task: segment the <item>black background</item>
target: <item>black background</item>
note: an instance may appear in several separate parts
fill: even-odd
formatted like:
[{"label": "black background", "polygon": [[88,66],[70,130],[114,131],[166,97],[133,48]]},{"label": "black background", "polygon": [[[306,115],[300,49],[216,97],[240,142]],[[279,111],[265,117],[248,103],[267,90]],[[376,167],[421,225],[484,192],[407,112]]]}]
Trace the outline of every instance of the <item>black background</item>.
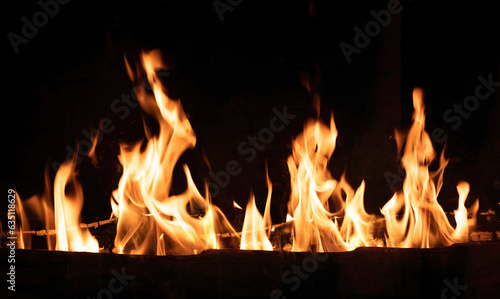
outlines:
[{"label": "black background", "polygon": [[[500,159],[498,91],[486,101],[455,131],[443,119],[443,112],[475,92],[478,76],[498,78],[500,29],[498,20],[499,4],[495,1],[469,3],[418,1],[403,2],[403,14],[395,15],[387,27],[347,63],[339,47],[341,41],[353,45],[355,25],[362,29],[372,18],[370,11],[384,9],[388,1],[244,1],[220,19],[211,1],[89,1],[73,0],[59,8],[59,12],[27,43],[19,46],[19,53],[15,54],[7,38],[8,32],[21,33],[23,15],[30,19],[40,8],[35,1],[18,1],[3,11],[4,28],[2,138],[3,149],[2,182],[4,188],[16,188],[23,199],[43,191],[43,168],[54,161],[63,162],[67,154],[65,148],[87,138],[80,131],[98,127],[101,118],[110,118],[117,129],[106,135],[97,149],[99,163],[96,169],[85,158],[78,168],[85,195],[83,221],[108,218],[110,213],[109,196],[119,180],[118,143],[138,141],[143,135],[140,108],[132,109],[129,116],[123,120],[110,109],[111,103],[123,93],[129,94],[133,86],[126,74],[123,59],[124,53],[132,62],[141,50],[160,48],[176,63],[166,80],[167,87],[179,96],[197,135],[197,148],[185,154],[181,160],[189,165],[200,191],[209,171],[202,158],[204,152],[214,172],[222,171],[229,160],[235,159],[244,170],[213,200],[236,226],[241,223],[242,213],[232,209],[232,199],[244,207],[252,189],[256,195],[259,208],[263,210],[266,192],[264,164],[267,159],[275,190],[272,208],[273,224],[285,218],[290,185],[286,159],[290,152],[291,139],[300,133],[307,118],[313,115],[312,98],[301,84],[300,72],[312,76],[322,100],[322,117],[326,122],[332,109],[339,132],[338,144],[329,166],[337,180],[344,171],[351,185],[356,188],[363,178],[367,184],[365,203],[367,211],[374,214],[393,194],[383,175],[388,171],[397,173],[397,153],[393,132],[394,128],[408,128],[411,123],[412,106],[411,93],[415,85],[424,88],[427,111],[427,131],[442,127],[448,136],[446,155],[450,160],[439,200],[448,212],[456,207],[456,182],[463,179],[471,183],[470,199],[480,198],[480,210],[497,209],[500,190]],[[250,164],[237,151],[237,145],[269,124],[273,108],[280,110],[284,107],[297,116]],[[174,184],[173,192],[182,192],[184,179],[181,174]],[[439,152],[443,145],[435,145]]]}]

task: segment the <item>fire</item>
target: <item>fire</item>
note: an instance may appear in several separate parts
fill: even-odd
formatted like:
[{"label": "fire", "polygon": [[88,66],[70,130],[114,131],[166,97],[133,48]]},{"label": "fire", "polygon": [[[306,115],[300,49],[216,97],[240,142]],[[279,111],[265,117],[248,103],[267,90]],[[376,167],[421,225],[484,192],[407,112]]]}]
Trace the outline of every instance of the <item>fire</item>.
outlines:
[{"label": "fire", "polygon": [[53,197],[52,188],[48,171],[46,168],[44,179],[44,192],[40,195],[35,195],[24,201],[18,196],[18,200],[16,209],[20,212],[21,223],[20,227],[22,230],[19,234],[20,239],[24,240],[24,248],[31,249],[31,234],[24,234],[23,232],[30,232],[30,219],[33,218],[43,220],[43,224],[46,229],[45,232],[47,244],[47,248],[50,250],[55,250],[56,246],[55,222],[54,220]]},{"label": "fire", "polygon": [[[221,211],[212,204],[209,197],[203,197],[194,184],[188,167],[184,166],[188,187],[184,193],[177,195],[170,195],[173,171],[179,157],[187,150],[195,147],[196,137],[186,116],[179,100],[169,99],[156,74],[157,70],[165,68],[158,51],[142,53],[141,62],[147,76],[147,80],[152,89],[152,95],[143,90],[138,92],[139,103],[145,112],[151,115],[158,121],[160,129],[158,135],[152,135],[145,124],[147,138],[145,146],[140,142],[132,146],[122,144],[119,159],[123,167],[123,173],[117,190],[112,193],[116,202],[112,199],[113,213],[118,219],[117,234],[115,240],[115,247],[119,253],[128,253],[141,254],[150,253],[162,255],[167,254],[194,254],[204,250],[220,248],[217,235],[225,232],[235,233],[233,229]],[[128,74],[133,81],[136,77],[127,64]],[[195,216],[187,210],[188,204],[191,211],[200,211]]]},{"label": "fire", "polygon": [[[292,141],[292,152],[287,161],[290,174],[291,191],[286,222],[292,226],[292,250],[325,252],[353,250],[362,246],[382,246],[426,248],[468,241],[470,227],[474,225],[479,205],[477,200],[468,210],[465,205],[469,192],[469,184],[463,181],[458,184],[458,208],[454,211],[455,225],[451,224],[437,199],[443,183],[443,174],[448,161],[442,152],[439,158],[425,129],[425,115],[421,89],[415,89],[413,95],[413,123],[407,134],[396,133],[398,150],[403,153],[401,162],[406,174],[403,186],[381,209],[382,216],[368,214],[364,207],[365,181],[356,189],[350,186],[344,175],[338,180],[333,177],[328,168],[329,161],[335,149],[338,133],[332,112],[328,126],[320,120],[320,98],[307,78],[303,78],[303,84],[313,95],[317,118],[306,121],[303,132]],[[114,243],[116,253],[138,254],[177,255],[196,254],[208,249],[222,249],[227,242],[220,242],[222,237],[241,236],[240,250],[274,250],[269,237],[274,229],[285,225],[272,226],[270,211],[272,187],[266,166],[268,192],[265,210],[262,216],[257,208],[254,195],[250,195],[246,210],[241,234],[236,232],[220,209],[212,204],[207,185],[203,196],[195,184],[188,166],[183,165],[187,188],[181,194],[172,194],[174,168],[182,154],[196,145],[196,137],[179,99],[171,99],[156,72],[169,67],[162,62],[159,50],[141,54],[141,62],[135,73],[125,60],[127,72],[133,82],[137,82],[144,71],[151,90],[136,89],[137,97],[143,110],[157,121],[159,130],[152,130],[144,121],[145,139],[134,144],[120,144],[119,160],[124,169],[117,188],[113,191],[111,201],[113,222],[117,219],[117,232]],[[45,175],[45,192],[22,202],[17,194],[16,212],[21,223],[16,225],[20,248],[31,248],[30,213],[44,222],[48,249],[55,250],[99,252],[99,245],[85,225],[80,223],[80,215],[83,205],[83,190],[77,179],[76,162],[75,157],[61,165],[51,186],[48,171]],[[385,240],[373,235],[374,225],[384,222],[386,227]],[[93,136],[90,158],[97,163],[96,151],[99,135]],[[233,208],[243,210],[234,200]],[[439,167],[431,172],[435,163]]]},{"label": "fire", "polygon": [[91,160],[92,165],[95,167],[96,167],[98,162],[97,159],[96,153],[96,149],[99,139],[99,133],[94,133],[96,134],[92,134],[91,139],[91,147],[88,153],[88,156]]},{"label": "fire", "polygon": [[[8,212],[7,217],[10,221],[14,221],[15,225],[14,231],[13,233],[18,237],[17,248],[25,249],[26,248],[31,248],[31,240],[30,236],[24,237],[22,232],[30,229],[30,225],[23,207],[22,202],[17,191],[14,192],[15,200],[15,209],[10,209]],[[20,222],[18,221],[19,217],[21,220]],[[1,230],[1,224],[0,227]]]},{"label": "fire", "polygon": [[250,199],[247,205],[244,222],[242,230],[242,236],[240,249],[251,250],[267,250],[272,251],[273,247],[268,237],[271,230],[270,206],[272,193],[272,184],[267,173],[267,166],[266,168],[266,172],[268,191],[267,199],[265,209],[264,216],[261,216],[255,204],[255,196],[251,195]]},{"label": "fire", "polygon": [[[308,120],[303,131],[293,142],[293,154],[287,159],[291,177],[292,194],[290,198],[288,219],[293,220],[293,251],[339,251],[350,250],[362,246],[384,246],[384,241],[374,237],[372,232],[374,223],[379,221],[377,216],[366,213],[364,209],[364,181],[355,192],[343,176],[339,182],[333,178],[327,168],[327,164],[335,148],[337,133],[332,114],[329,127],[317,120]],[[442,153],[439,159],[439,168],[435,171],[430,171],[429,166],[437,158],[429,136],[425,131],[425,116],[421,90],[415,89],[413,96],[414,112],[414,122],[407,136],[402,161],[406,174],[402,191],[395,194],[381,210],[386,222],[387,236],[385,242],[387,246],[425,248],[450,245],[454,243],[468,241],[469,227],[474,224],[478,205],[477,201],[468,211],[465,207],[465,201],[469,192],[469,185],[463,181],[457,187],[459,198],[458,209],[454,212],[456,223],[455,228],[451,225],[437,199],[443,180],[443,174],[447,161]],[[397,138],[399,150],[403,148],[404,135],[398,133]],[[319,116],[319,105],[316,97],[316,105]],[[468,214],[472,214],[472,219],[468,220]],[[404,213],[399,217],[400,210]]]},{"label": "fire", "polygon": [[293,229],[293,251],[307,251],[313,248],[320,252],[333,251],[335,245],[340,246],[341,250],[347,249],[341,238],[337,225],[332,220],[334,214],[328,210],[328,198],[332,195],[337,183],[326,168],[328,160],[334,151],[337,132],[332,116],[329,127],[318,121],[309,120],[306,124],[303,132],[293,142],[293,155],[288,158],[288,165],[291,177],[292,192],[289,204],[289,215],[294,218]]},{"label": "fire", "polygon": [[[57,172],[54,183],[54,197],[56,237],[56,250],[71,251],[76,251],[99,252],[99,246],[97,241],[86,228],[80,228],[80,214],[83,204],[83,193],[81,185],[77,180],[74,170],[76,160],[74,159],[62,164]],[[73,190],[67,193],[66,189],[69,185]]]},{"label": "fire", "polygon": [[[332,112],[329,127],[318,120],[310,120],[305,124],[304,131],[294,140],[292,145],[293,153],[288,159],[288,165],[291,176],[292,193],[289,204],[289,219],[293,219],[293,251],[307,251],[311,250],[320,252],[352,250],[359,246],[375,245],[370,233],[370,226],[374,216],[369,215],[365,212],[363,203],[364,189],[364,181],[355,193],[343,176],[340,182],[334,179],[327,168],[328,161],[334,151],[338,133],[334,121]],[[341,226],[338,220],[342,215],[344,218]],[[317,108],[319,116],[319,101],[316,101]],[[346,195],[345,201],[342,194]]]},{"label": "fire", "polygon": [[251,195],[250,199],[247,205],[245,216],[244,223],[242,230],[242,236],[240,249],[247,250],[272,250],[273,248],[271,243],[268,238],[266,234],[266,230],[268,221],[260,214],[256,206],[255,201],[255,196]]},{"label": "fire", "polygon": [[[365,184],[363,180],[359,188],[354,192],[352,188],[345,182],[341,186],[345,186],[343,191],[347,194],[345,208],[345,213],[341,228],[341,234],[346,243],[349,244],[349,248],[365,246],[382,246],[383,244],[382,240],[375,239],[372,234],[373,226],[376,221],[376,216],[367,213],[364,208],[364,196]],[[343,176],[341,182],[346,180]]]},{"label": "fire", "polygon": [[74,158],[61,164],[56,174],[54,182],[53,195],[51,192],[49,175],[46,171],[45,178],[45,190],[41,196],[36,195],[23,202],[18,198],[16,206],[21,222],[19,235],[20,237],[20,248],[31,249],[31,235],[29,219],[31,218],[44,220],[45,229],[42,233],[47,236],[47,248],[51,250],[72,251],[99,252],[99,246],[98,242],[89,231],[87,227],[83,227],[80,223],[80,214],[84,201],[82,188],[77,179],[75,170],[76,158]]},{"label": "fire", "polygon": [[233,200],[233,207],[236,209],[242,210],[242,207],[237,203]]},{"label": "fire", "polygon": [[[453,243],[467,241],[468,235],[467,209],[465,207],[465,201],[469,192],[469,187],[467,183],[460,183],[457,187],[459,198],[458,210],[455,211],[456,227],[452,227],[437,200],[438,195],[443,183],[443,173],[448,161],[442,153],[439,159],[439,168],[435,171],[429,171],[430,164],[437,158],[428,134],[424,131],[425,123],[425,115],[421,89],[415,89],[413,93],[413,105],[415,109],[413,116],[414,122],[408,133],[404,147],[404,154],[402,158],[402,164],[406,172],[406,176],[403,185],[403,190],[396,193],[382,209],[386,221],[387,231],[387,242],[389,246],[402,247],[412,247],[425,248],[450,245]],[[400,132],[396,138],[400,151],[403,146],[404,137]],[[478,205],[477,200],[471,209],[477,211]],[[399,220],[398,214],[402,209],[403,213]]]}]

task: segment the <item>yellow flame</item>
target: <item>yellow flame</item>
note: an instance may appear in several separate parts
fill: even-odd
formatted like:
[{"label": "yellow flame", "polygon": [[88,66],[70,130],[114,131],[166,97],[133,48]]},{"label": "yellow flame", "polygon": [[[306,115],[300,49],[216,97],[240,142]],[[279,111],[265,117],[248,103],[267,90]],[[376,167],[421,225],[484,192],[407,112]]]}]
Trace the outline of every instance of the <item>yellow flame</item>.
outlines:
[{"label": "yellow flame", "polygon": [[264,219],[259,212],[256,206],[255,201],[255,196],[251,195],[250,199],[247,205],[242,233],[241,244],[240,249],[247,250],[267,250],[271,251],[273,247],[266,234],[266,223]]},{"label": "yellow flame", "polygon": [[[458,206],[454,213],[456,225],[452,226],[437,199],[443,183],[443,173],[448,162],[443,153],[438,157],[425,130],[425,109],[422,90],[416,88],[413,93],[413,123],[407,134],[396,132],[395,137],[399,153],[403,153],[401,162],[406,174],[402,189],[394,194],[381,210],[383,219],[367,213],[364,208],[365,181],[355,191],[343,176],[337,182],[328,169],[328,163],[335,149],[338,133],[332,113],[329,126],[320,121],[320,98],[307,76],[302,76],[303,84],[312,95],[317,118],[306,121],[303,132],[292,142],[292,154],[287,161],[290,174],[291,192],[286,221],[292,223],[293,251],[347,251],[362,246],[384,246],[384,241],[373,237],[374,223],[385,220],[386,233],[385,246],[426,248],[468,241],[470,230],[475,224],[479,203],[477,199],[467,211],[465,205],[470,189],[467,182],[457,184]],[[123,172],[117,189],[113,191],[111,203],[113,214],[118,220],[114,252],[138,254],[196,254],[208,249],[219,249],[223,247],[219,239],[221,235],[238,236],[224,215],[211,201],[206,185],[204,198],[197,188],[187,165],[183,165],[187,186],[184,193],[173,195],[171,191],[174,167],[182,154],[196,145],[196,137],[179,99],[170,99],[155,72],[166,67],[158,50],[141,54],[141,64],[134,72],[126,60],[125,62],[130,79],[136,81],[144,70],[152,93],[144,89],[135,89],[141,108],[158,122],[159,128],[156,134],[144,123],[146,140],[131,145],[121,144],[119,160],[123,167]],[[16,211],[18,243],[20,248],[31,248],[31,237],[22,233],[30,229],[28,210],[44,221],[47,232],[47,245],[50,250],[99,252],[98,242],[80,222],[80,214],[83,204],[83,192],[75,171],[76,158],[60,165],[55,178],[52,192],[47,171],[45,175],[45,192],[41,195],[32,197],[23,203],[16,192]],[[246,250],[274,250],[269,236],[273,230],[270,213],[272,186],[266,165],[268,193],[264,214],[260,215],[255,202],[255,196],[251,195],[247,204],[239,248]],[[95,151],[98,140],[97,133],[92,139],[91,160],[96,163]],[[432,163],[439,165],[436,170],[430,171]],[[242,209],[234,200],[232,205],[237,209]]]},{"label": "yellow flame", "polygon": [[[430,164],[436,160],[436,154],[433,148],[431,140],[425,130],[425,118],[424,107],[421,89],[416,88],[413,93],[413,105],[415,109],[413,116],[414,122],[408,133],[404,147],[404,154],[402,158],[402,165],[406,172],[402,192],[397,192],[381,210],[386,220],[387,234],[387,242],[389,246],[402,247],[413,247],[426,248],[438,246],[444,246],[467,240],[468,236],[468,230],[467,211],[465,207],[465,203],[469,190],[468,184],[462,182],[457,188],[459,195],[458,211],[455,211],[456,227],[452,227],[437,199],[440,190],[443,183],[443,173],[448,161],[442,153],[439,159],[439,168],[435,171],[429,171]],[[399,132],[397,140],[399,149],[403,149],[404,136]],[[397,215],[402,212],[402,216]]]},{"label": "yellow flame", "polygon": [[263,217],[259,212],[255,203],[255,196],[251,195],[246,209],[244,223],[242,230],[242,235],[240,249],[249,250],[265,250],[272,251],[273,247],[268,238],[270,234],[272,225],[270,213],[270,206],[272,194],[272,183],[270,181],[266,165],[266,177],[268,189],[268,192],[265,209]]},{"label": "yellow flame", "polygon": [[[56,174],[54,185],[54,194],[51,191],[48,169],[45,173],[45,185],[44,192],[40,195],[35,195],[27,200],[23,201],[18,197],[17,207],[22,223],[20,235],[21,239],[22,248],[31,249],[31,237],[34,231],[30,231],[30,226],[29,219],[38,219],[42,220],[46,230],[41,230],[47,239],[47,248],[50,250],[99,252],[99,244],[86,227],[81,227],[80,220],[80,214],[83,204],[83,194],[81,186],[77,179],[74,169],[76,162],[75,157],[74,159],[65,162],[60,166]],[[66,190],[69,185],[71,190]]]},{"label": "yellow flame", "polygon": [[[310,120],[306,122],[304,130],[293,142],[292,147],[293,153],[288,159],[288,165],[291,177],[291,183],[292,191],[289,204],[289,214],[286,219],[293,219],[293,251],[316,251],[320,252],[352,250],[357,246],[368,245],[372,238],[369,234],[370,220],[374,217],[367,215],[364,211],[363,200],[364,182],[355,193],[343,177],[340,183],[332,177],[327,167],[328,161],[334,151],[338,133],[334,121],[332,112],[329,127],[317,120]],[[342,216],[344,212],[353,213],[346,215],[340,229],[337,217]],[[316,100],[317,110],[319,116],[319,100]],[[347,197],[345,203],[341,193],[345,193]]]},{"label": "yellow flame", "polygon": [[[75,159],[65,162],[61,165],[56,175],[54,183],[54,191],[55,223],[57,233],[56,238],[56,250],[71,251],[76,251],[99,252],[99,247],[98,242],[90,233],[87,228],[80,228],[80,214],[83,204],[83,192],[80,184],[77,180],[74,171],[75,163]],[[66,192],[66,188],[69,184],[73,188],[73,192]]]},{"label": "yellow flame", "polygon": [[242,207],[237,203],[233,200],[233,207],[236,209],[242,210]]},{"label": "yellow flame", "polygon": [[97,144],[99,140],[99,131],[96,132],[98,133],[92,134],[91,139],[91,147],[88,153],[88,156],[91,160],[92,165],[95,167],[97,166],[98,160],[97,162],[96,150]]},{"label": "yellow flame", "polygon": [[[184,193],[174,196],[170,194],[174,166],[183,152],[195,146],[196,138],[179,100],[169,99],[156,74],[157,69],[165,68],[159,51],[153,51],[141,55],[141,61],[153,93],[149,94],[144,90],[137,90],[140,106],[158,121],[160,129],[158,135],[147,134],[148,138],[145,148],[141,148],[141,142],[130,147],[122,144],[119,159],[123,167],[123,172],[118,188],[113,194],[116,202],[112,200],[113,214],[119,218],[115,243],[116,250],[121,253],[190,254],[198,253],[206,249],[219,248],[217,234],[221,232],[235,232],[220,210],[212,205],[209,197],[203,198],[194,184],[188,167],[184,165],[188,188]],[[192,210],[199,210],[202,215],[191,215],[187,209],[188,203]],[[126,67],[132,79],[139,76],[133,76],[130,66]]]},{"label": "yellow flame", "polygon": [[16,244],[17,248],[24,249],[31,249],[31,236],[29,235],[24,236],[23,231],[30,230],[30,225],[24,208],[20,196],[19,195],[16,190],[14,194],[15,196],[15,211],[9,211],[8,218],[10,221],[14,215],[15,228],[14,233],[17,237],[17,241]]}]

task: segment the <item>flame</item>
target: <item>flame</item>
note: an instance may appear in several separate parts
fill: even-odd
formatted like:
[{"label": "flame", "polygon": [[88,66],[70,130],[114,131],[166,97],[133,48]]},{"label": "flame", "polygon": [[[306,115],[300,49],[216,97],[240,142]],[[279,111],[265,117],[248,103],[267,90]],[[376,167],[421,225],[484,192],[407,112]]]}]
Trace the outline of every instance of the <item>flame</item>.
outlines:
[{"label": "flame", "polygon": [[[404,152],[401,161],[406,174],[403,186],[381,209],[382,217],[369,214],[364,209],[365,181],[355,190],[347,181],[344,174],[338,181],[331,174],[327,166],[335,149],[338,133],[332,112],[329,125],[320,121],[320,98],[310,78],[302,74],[302,83],[311,94],[317,117],[306,121],[303,132],[292,141],[292,152],[287,161],[290,174],[291,192],[286,219],[292,226],[292,250],[326,252],[351,250],[363,246],[383,246],[427,248],[468,241],[470,230],[475,224],[479,203],[477,199],[468,210],[465,205],[470,188],[467,182],[457,183],[458,208],[453,212],[456,224],[452,225],[437,200],[443,181],[443,174],[448,161],[442,152],[439,159],[425,130],[425,109],[420,88],[413,91],[413,123],[407,134],[396,132],[397,151]],[[111,200],[112,216],[117,218],[117,232],[114,243],[116,253],[143,254],[197,254],[204,250],[223,248],[220,236],[238,236],[220,209],[212,204],[207,185],[203,196],[196,186],[187,165],[183,165],[187,188],[181,194],[172,194],[173,169],[184,152],[195,147],[196,137],[179,99],[172,99],[156,74],[158,70],[168,68],[162,61],[159,50],[141,54],[141,61],[134,72],[125,59],[126,70],[132,81],[137,82],[144,71],[151,90],[135,89],[141,108],[158,122],[158,131],[151,128],[143,121],[146,139],[134,144],[120,144],[119,160],[124,169],[117,189],[113,191]],[[83,192],[75,171],[77,156],[61,165],[55,176],[52,193],[48,170],[45,174],[45,192],[22,202],[16,192],[16,232],[19,248],[31,248],[31,228],[41,224],[30,225],[30,212],[44,221],[48,249],[55,250],[99,252],[98,242],[80,222],[80,214],[83,204]],[[266,164],[266,176],[268,191],[264,215],[257,210],[255,196],[251,194],[246,209],[240,244],[241,250],[274,250],[269,236],[273,230],[270,213],[272,186]],[[386,226],[386,240],[374,238],[374,223],[383,221]],[[98,132],[92,138],[92,147],[89,156],[95,166],[97,162],[95,153],[99,136]],[[234,209],[242,209],[234,200]],[[202,156],[210,169],[208,157]],[[431,171],[435,164],[438,169]]]},{"label": "flame", "polygon": [[233,200],[233,207],[236,209],[242,210],[242,208],[238,203]]},{"label": "flame", "polygon": [[[356,246],[369,245],[373,242],[370,232],[370,222],[373,217],[365,213],[363,204],[364,182],[355,193],[343,176],[340,182],[334,179],[327,168],[328,161],[333,153],[336,145],[337,132],[332,112],[329,127],[318,120],[310,120],[305,123],[304,130],[293,142],[292,147],[293,153],[288,159],[288,165],[291,177],[292,192],[289,204],[289,214],[286,221],[293,219],[293,251],[306,251],[311,250],[320,252],[353,250]],[[341,228],[337,219],[345,213]],[[315,103],[319,116],[319,99],[315,98]],[[342,192],[346,194],[345,202],[342,196]]]},{"label": "flame", "polygon": [[[321,97],[312,86],[310,77],[305,73],[301,73],[301,83],[312,95],[313,105],[316,111],[316,119],[307,120],[302,133],[292,142],[292,154],[288,159],[288,167],[290,172],[292,189],[286,221],[293,221],[293,251],[316,251],[320,252],[352,250],[360,246],[380,246],[380,240],[375,240],[371,233],[373,224],[376,217],[365,212],[364,205],[364,193],[365,187],[364,180],[356,191],[347,182],[343,174],[340,181],[335,180],[327,168],[329,160],[335,150],[338,133],[332,111],[329,126],[319,121]],[[316,67],[317,72],[315,77],[316,81],[321,70]]]},{"label": "flame", "polygon": [[354,193],[354,191],[345,180],[344,175],[341,180],[343,188],[343,190],[346,194],[345,213],[340,232],[346,243],[349,244],[349,248],[365,246],[382,246],[383,242],[374,238],[372,234],[373,225],[376,221],[376,217],[367,213],[364,208],[364,197],[365,183],[363,180],[360,186]]},{"label": "flame", "polygon": [[[448,161],[442,153],[439,159],[439,168],[434,171],[429,171],[430,164],[437,159],[429,136],[425,131],[425,117],[422,90],[416,88],[413,93],[413,105],[415,109],[413,116],[414,122],[407,135],[402,162],[406,175],[401,192],[396,192],[381,210],[386,220],[387,234],[387,242],[389,246],[404,247],[414,247],[425,248],[450,245],[457,242],[467,241],[468,235],[467,209],[465,207],[465,201],[469,192],[469,187],[467,183],[460,183],[457,187],[459,197],[458,210],[455,211],[456,227],[452,227],[437,199],[440,190],[443,183],[443,173]],[[403,148],[404,136],[399,132],[397,139],[399,151]],[[398,214],[402,209],[403,215],[399,219]]]},{"label": "flame", "polygon": [[242,236],[240,249],[247,250],[267,250],[272,251],[273,247],[266,234],[266,223],[265,219],[259,212],[256,206],[255,201],[255,196],[251,195],[250,199],[247,205],[245,216],[244,223],[242,230]]},{"label": "flame", "polygon": [[242,235],[240,249],[249,250],[265,250],[272,251],[273,247],[268,237],[269,236],[272,223],[270,215],[270,207],[272,192],[272,184],[269,178],[266,166],[266,176],[268,188],[268,192],[264,215],[262,217],[255,204],[255,196],[251,195],[246,209],[243,227],[242,230]]},{"label": "flame", "polygon": [[91,160],[92,165],[95,167],[97,167],[97,162],[98,164],[96,153],[96,149],[99,139],[99,131],[96,131],[98,132],[92,134],[91,137],[91,147],[88,153],[88,156]]},{"label": "flame", "polygon": [[47,229],[44,230],[47,240],[47,248],[50,250],[55,250],[55,232],[54,213],[52,199],[50,177],[49,178],[48,168],[45,171],[45,181],[43,194],[38,195],[34,195],[27,200],[22,200],[16,192],[17,199],[16,206],[16,210],[19,214],[21,221],[19,225],[20,230],[19,235],[19,239],[22,239],[22,248],[27,249],[31,249],[32,231],[29,230],[31,226],[30,221],[36,226],[41,225],[33,220],[43,221],[42,225]]},{"label": "flame", "polygon": [[[35,195],[23,202],[17,194],[18,200],[16,203],[16,208],[21,221],[19,236],[20,244],[21,248],[31,249],[31,236],[34,231],[30,231],[30,224],[29,219],[33,220],[37,219],[42,220],[46,230],[38,231],[37,234],[42,234],[47,236],[47,248],[50,250],[73,251],[99,252],[99,246],[98,242],[87,229],[80,224],[80,214],[84,201],[82,188],[76,177],[75,169],[76,158],[73,159],[65,162],[58,169],[54,182],[54,194],[51,193],[50,182],[48,171],[47,169],[45,173],[45,187],[44,192],[40,195]],[[54,200],[51,205],[52,195]]]},{"label": "flame", "polygon": [[[29,222],[27,217],[19,195],[16,190],[14,193],[15,199],[15,209],[13,210],[9,209],[7,220],[14,221],[15,225],[15,229],[14,229],[13,233],[17,238],[16,247],[22,249],[27,249],[31,248],[31,235],[24,236],[23,231],[29,230],[30,228]],[[1,223],[0,228],[1,230]]]},{"label": "flame", "polygon": [[[145,89],[137,91],[139,102],[144,111],[154,117],[159,122],[159,134],[154,136],[145,124],[145,128],[147,139],[145,145],[141,142],[130,147],[122,143],[119,159],[124,169],[118,188],[113,193],[112,205],[114,214],[118,219],[117,234],[115,240],[115,248],[120,253],[131,253],[138,254],[153,253],[161,255],[168,254],[195,254],[204,250],[220,248],[216,234],[223,232],[235,232],[221,211],[212,204],[207,192],[207,198],[201,196],[192,179],[188,167],[183,165],[187,180],[187,191],[178,195],[170,195],[174,166],[183,152],[195,146],[196,138],[179,100],[169,99],[156,74],[156,70],[165,68],[158,50],[141,54],[141,62],[147,76],[147,80],[152,89],[152,94],[147,93]],[[131,79],[139,77],[135,76],[127,62],[127,70]],[[188,212],[187,205],[193,211],[199,211],[198,216]]]},{"label": "flame", "polygon": [[[83,205],[83,193],[81,185],[77,180],[74,170],[76,159],[65,162],[61,165],[56,175],[54,182],[54,197],[56,236],[56,250],[71,251],[76,251],[99,252],[99,247],[98,242],[90,233],[87,228],[81,228],[79,216]],[[72,186],[73,192],[67,192],[66,190],[67,186]]]}]

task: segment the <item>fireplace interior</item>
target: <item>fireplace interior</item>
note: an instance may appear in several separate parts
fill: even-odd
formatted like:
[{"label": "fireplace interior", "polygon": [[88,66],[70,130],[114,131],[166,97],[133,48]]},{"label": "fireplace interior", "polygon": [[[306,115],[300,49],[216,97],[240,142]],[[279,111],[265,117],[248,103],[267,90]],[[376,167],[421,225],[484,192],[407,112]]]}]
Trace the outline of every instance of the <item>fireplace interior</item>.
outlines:
[{"label": "fireplace interior", "polygon": [[[16,293],[10,292],[4,278],[1,293],[18,298],[44,297],[98,298],[234,298],[289,298],[327,295],[336,298],[496,298],[500,281],[500,150],[499,61],[500,45],[499,4],[493,1],[465,5],[427,4],[416,1],[229,1],[187,1],[151,0],[137,2],[93,1],[56,3],[58,9],[32,37],[24,37],[24,15],[29,21],[41,7],[37,1],[16,2],[5,17],[7,31],[22,35],[26,41],[14,47],[11,41],[5,42],[3,82],[6,95],[2,115],[5,153],[2,171],[2,190],[15,189],[27,218],[22,220],[16,203],[16,226],[30,224],[21,234],[26,242],[15,250]],[[110,217],[124,170],[120,145],[139,144],[139,151],[147,151],[147,141],[164,130],[157,108],[149,107],[146,100],[153,97],[155,85],[163,87],[166,97],[179,102],[196,137],[196,144],[173,161],[171,180],[158,188],[180,197],[190,184],[183,165],[187,165],[196,189],[221,211],[235,232],[215,232],[219,248],[205,249],[187,254],[182,250],[169,250],[172,240],[162,234],[146,251],[117,246],[115,237],[126,235],[117,217]],[[347,250],[327,246],[323,235],[305,251],[293,242],[298,230],[293,226],[299,217],[288,217],[293,188],[288,157],[294,153],[294,141],[304,130],[304,125],[311,117],[329,126],[332,112],[337,132],[335,148],[325,165],[335,182],[347,181],[355,190],[364,185],[364,210],[378,219],[371,222],[370,233],[379,245],[363,245]],[[414,88],[421,87],[425,109],[425,128],[437,157],[428,171],[438,171],[440,154],[448,161],[436,197],[452,230],[457,227],[458,182],[466,181],[471,187],[463,202],[469,217],[477,199],[476,219],[459,243],[433,239],[429,248],[403,248],[388,238],[389,225],[381,210],[396,192],[402,194],[410,171],[403,166],[404,152],[397,147],[398,130],[406,135],[415,122]],[[72,159],[84,201],[77,219],[98,242],[99,253],[73,252],[54,247],[57,233],[27,200],[34,196],[52,193],[56,175],[65,161]],[[240,250],[247,205],[252,193],[261,216],[269,209],[269,250]],[[8,201],[0,206],[2,237],[0,252],[5,261],[9,255]],[[155,70],[152,82],[143,53],[160,53],[164,67]],[[192,202],[185,208],[202,219],[208,212]],[[64,194],[74,195],[79,193],[76,183],[63,186]],[[346,216],[331,217],[332,223],[348,221]],[[100,137],[92,150],[95,132]],[[268,198],[268,177],[273,188]],[[320,145],[313,152],[321,153]]]}]

